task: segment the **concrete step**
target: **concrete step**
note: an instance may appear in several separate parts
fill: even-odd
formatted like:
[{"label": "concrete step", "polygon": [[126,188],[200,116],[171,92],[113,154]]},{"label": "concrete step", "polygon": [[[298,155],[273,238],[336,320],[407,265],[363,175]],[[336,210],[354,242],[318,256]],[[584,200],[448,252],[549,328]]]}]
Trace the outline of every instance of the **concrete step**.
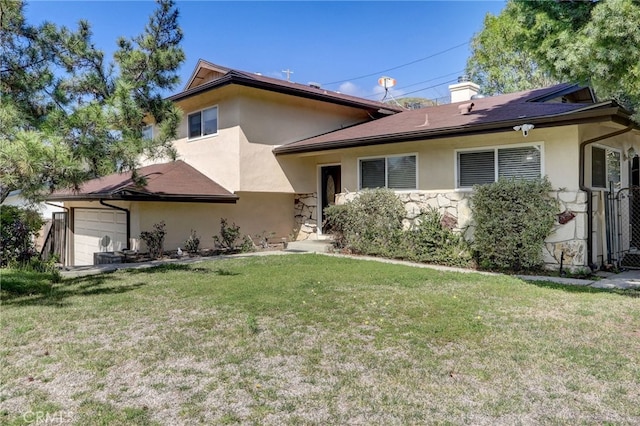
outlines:
[{"label": "concrete step", "polygon": [[305,240],[299,241],[289,242],[287,248],[283,251],[290,252],[308,252],[325,253],[330,250],[332,244],[332,240]]}]

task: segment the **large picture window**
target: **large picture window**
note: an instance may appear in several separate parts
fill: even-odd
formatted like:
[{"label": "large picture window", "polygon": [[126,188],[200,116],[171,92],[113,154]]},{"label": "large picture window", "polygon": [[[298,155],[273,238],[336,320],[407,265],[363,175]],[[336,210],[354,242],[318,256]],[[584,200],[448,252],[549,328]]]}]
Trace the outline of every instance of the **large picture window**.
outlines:
[{"label": "large picture window", "polygon": [[198,138],[204,136],[217,134],[218,130],[218,107],[214,107],[193,113],[188,115],[188,139]]},{"label": "large picture window", "polygon": [[360,189],[388,188],[391,189],[404,190],[417,189],[417,155],[403,155],[401,156],[390,156],[374,158],[359,159],[360,183]]},{"label": "large picture window", "polygon": [[491,148],[485,150],[463,151],[457,152],[457,188],[468,188],[478,184],[493,183],[502,177],[509,178],[531,179],[540,178],[542,174],[541,145],[533,145],[529,146]]}]

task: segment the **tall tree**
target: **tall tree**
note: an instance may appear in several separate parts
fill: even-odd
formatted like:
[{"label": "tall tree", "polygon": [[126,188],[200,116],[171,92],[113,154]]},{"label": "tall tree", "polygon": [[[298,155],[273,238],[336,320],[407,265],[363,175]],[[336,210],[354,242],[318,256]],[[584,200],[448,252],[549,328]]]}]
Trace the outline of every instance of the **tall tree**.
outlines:
[{"label": "tall tree", "polygon": [[533,85],[541,86],[545,79],[552,81],[568,81],[591,85],[600,98],[613,98],[636,113],[635,120],[640,122],[640,3],[630,0],[576,1],[540,1],[510,0],[499,16],[487,15],[484,29],[475,36],[472,42],[472,54],[467,63],[468,73],[483,84],[483,89],[489,94],[529,88]]},{"label": "tall tree", "polygon": [[[106,65],[103,52],[93,45],[90,23],[81,20],[74,31],[48,22],[38,25],[28,24],[24,17],[24,3],[11,0],[0,0],[0,97],[0,119],[3,123],[0,133],[0,202],[13,190],[20,188],[25,196],[34,200],[57,188],[77,186],[81,181],[116,171],[132,171],[133,177],[141,157],[175,156],[171,141],[175,138],[180,119],[180,111],[173,104],[162,97],[162,91],[173,89],[179,80],[177,72],[185,57],[180,45],[182,32],[178,24],[179,15],[173,0],[158,0],[156,9],[142,33],[130,39],[120,37],[113,61]],[[143,127],[154,122],[158,131],[152,141],[142,137]]]},{"label": "tall tree", "polygon": [[483,93],[490,95],[506,93],[551,85],[557,83],[550,73],[539,66],[532,52],[528,50],[524,44],[525,35],[514,21],[518,15],[518,4],[509,1],[501,14],[497,16],[486,14],[483,30],[474,36],[471,42],[472,55],[467,61],[467,72],[471,77],[473,81],[481,86]]}]

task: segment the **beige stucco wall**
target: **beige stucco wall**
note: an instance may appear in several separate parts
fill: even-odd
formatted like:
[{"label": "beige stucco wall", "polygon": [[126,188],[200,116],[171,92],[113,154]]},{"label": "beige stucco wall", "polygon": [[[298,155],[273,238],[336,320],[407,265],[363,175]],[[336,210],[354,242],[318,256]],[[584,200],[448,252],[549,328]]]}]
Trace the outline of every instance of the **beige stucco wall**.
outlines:
[{"label": "beige stucco wall", "polygon": [[[367,113],[352,107],[341,106],[265,91],[235,86],[228,86],[177,102],[184,112],[178,138],[174,144],[179,157],[230,191],[271,192],[285,192],[294,193],[299,182],[309,180],[306,167],[295,166],[283,168],[272,152],[275,146],[306,138],[369,120]],[[213,106],[218,106],[218,134],[190,140],[187,137],[187,118],[189,114]]]},{"label": "beige stucco wall", "polygon": [[[234,223],[239,226],[241,233],[253,236],[265,232],[280,237],[289,237],[294,227],[294,195],[282,193],[258,193],[238,192],[240,198],[236,204],[135,202],[118,202],[112,201],[108,203],[130,210],[130,249],[146,251],[145,245],[139,238],[141,231],[151,231],[154,224],[164,220],[166,225],[165,250],[175,250],[179,247],[184,248],[184,241],[189,237],[191,229],[195,230],[201,241],[201,248],[213,248],[213,236],[220,233],[220,218],[226,218],[229,224]],[[65,203],[65,207],[97,208],[108,209],[97,202],[75,202]],[[73,241],[73,230],[70,230],[70,241]],[[70,263],[73,264],[73,253],[70,252]]]},{"label": "beige stucco wall", "polygon": [[472,148],[504,146],[522,144],[542,144],[544,153],[543,158],[544,174],[548,176],[554,187],[578,190],[578,139],[577,126],[568,126],[557,129],[541,129],[533,131],[526,139],[520,132],[506,132],[494,134],[390,144],[349,149],[339,154],[342,171],[342,186],[350,191],[358,191],[358,159],[362,157],[402,154],[418,154],[418,189],[440,191],[455,189],[456,150]]},{"label": "beige stucco wall", "polygon": [[[234,223],[239,226],[242,234],[254,236],[263,232],[272,233],[280,237],[288,237],[293,228],[293,214],[294,198],[293,194],[271,193],[245,193],[241,192],[239,201],[235,204],[179,203],[159,203],[153,202],[135,203],[132,212],[131,234],[133,239],[137,239],[142,231],[151,231],[154,224],[163,220],[166,224],[165,250],[175,250],[179,247],[184,247],[184,241],[189,237],[191,229],[195,230],[200,238],[202,248],[213,248],[213,235],[218,235],[220,231],[220,218],[226,218],[229,224]],[[139,250],[145,251],[146,247],[140,242]]]}]

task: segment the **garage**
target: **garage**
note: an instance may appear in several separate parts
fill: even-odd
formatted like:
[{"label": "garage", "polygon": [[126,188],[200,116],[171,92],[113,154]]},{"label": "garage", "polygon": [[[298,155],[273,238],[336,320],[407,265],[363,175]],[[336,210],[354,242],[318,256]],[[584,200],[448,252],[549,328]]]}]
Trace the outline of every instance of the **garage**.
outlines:
[{"label": "garage", "polygon": [[109,252],[118,251],[127,248],[127,219],[126,212],[112,209],[89,209],[75,208],[74,213],[74,266],[90,265],[94,265],[94,253],[99,252]]}]

